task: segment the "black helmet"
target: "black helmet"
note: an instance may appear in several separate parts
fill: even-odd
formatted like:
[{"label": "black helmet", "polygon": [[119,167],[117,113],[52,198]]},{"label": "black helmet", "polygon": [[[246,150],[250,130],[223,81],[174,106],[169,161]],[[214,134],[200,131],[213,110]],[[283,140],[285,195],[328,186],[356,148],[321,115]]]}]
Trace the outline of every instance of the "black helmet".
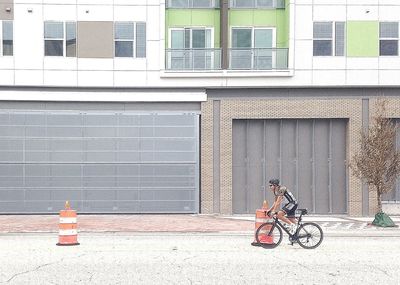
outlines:
[{"label": "black helmet", "polygon": [[273,178],[269,180],[269,184],[276,185],[277,187],[280,183],[279,179],[275,178]]}]

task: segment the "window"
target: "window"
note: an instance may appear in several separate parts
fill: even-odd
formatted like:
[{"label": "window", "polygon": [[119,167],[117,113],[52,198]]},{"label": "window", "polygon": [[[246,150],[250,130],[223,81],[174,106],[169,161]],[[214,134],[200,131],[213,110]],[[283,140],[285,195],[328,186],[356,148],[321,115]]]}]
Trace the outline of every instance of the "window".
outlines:
[{"label": "window", "polygon": [[76,22],[58,22],[48,21],[44,23],[44,38],[45,52],[45,56],[55,56],[76,57]]},{"label": "window", "polygon": [[379,31],[380,41],[379,45],[380,47],[380,56],[397,56],[398,54],[399,32],[398,22],[381,22]]},{"label": "window", "polygon": [[168,0],[167,3],[167,7],[170,8],[215,8],[219,7],[219,0]]},{"label": "window", "polygon": [[232,28],[232,48],[230,54],[230,69],[246,69],[267,70],[272,69],[275,65],[276,54],[277,50],[275,48],[275,29],[269,28],[238,28]]},{"label": "window", "polygon": [[11,21],[0,21],[1,33],[0,37],[1,41],[0,54],[4,56],[13,56],[13,22]]},{"label": "window", "polygon": [[345,51],[344,47],[345,45],[345,22],[314,22],[313,27],[313,56],[345,56]]},{"label": "window", "polygon": [[146,24],[141,22],[136,23],[134,22],[115,22],[114,27],[114,43],[115,57],[127,57],[146,58]]},{"label": "window", "polygon": [[285,1],[283,0],[230,0],[230,7],[233,8],[265,8],[269,9],[280,8],[285,8]]},{"label": "window", "polygon": [[176,28],[170,29],[170,33],[169,38],[170,38],[169,45],[170,49],[168,59],[168,65],[170,69],[181,70],[190,70],[197,69],[199,70],[212,69],[216,67],[214,60],[219,61],[219,53],[212,48],[214,46],[213,41],[213,28],[203,28],[199,27],[197,28],[191,27],[193,28]]}]

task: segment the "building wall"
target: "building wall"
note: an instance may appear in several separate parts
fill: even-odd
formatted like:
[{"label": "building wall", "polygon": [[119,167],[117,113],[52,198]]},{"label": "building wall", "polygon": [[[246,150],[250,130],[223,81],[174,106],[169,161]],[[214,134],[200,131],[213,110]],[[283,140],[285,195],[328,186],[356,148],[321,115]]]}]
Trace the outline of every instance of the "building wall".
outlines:
[{"label": "building wall", "polygon": [[[232,119],[286,119],[291,118],[298,119],[335,118],[348,119],[347,134],[347,163],[351,161],[352,156],[359,150],[359,143],[362,124],[362,98],[358,95],[373,96],[370,100],[370,111],[369,116],[373,116],[376,104],[376,96],[383,93],[378,90],[373,91],[357,89],[352,90],[330,89],[322,89],[311,91],[276,89],[278,90],[247,90],[248,100],[238,95],[244,90],[231,91],[230,96],[217,91],[213,91],[207,102],[202,102],[202,119],[201,123],[202,143],[201,169],[202,201],[201,209],[203,213],[213,213],[213,201],[218,200],[220,204],[220,212],[224,214],[232,214]],[[368,214],[372,215],[376,212],[377,202],[376,193],[370,188],[367,198],[363,193],[361,181],[352,174],[349,168],[347,176],[348,184],[348,214],[354,216],[362,215],[363,202],[369,205]],[[400,91],[396,89],[387,92],[389,100],[388,116],[395,119],[400,117],[400,101],[396,95]],[[219,141],[215,141],[212,129],[216,127],[215,120],[217,120],[221,131]],[[220,118],[213,118],[213,107],[217,101],[220,105]],[[219,160],[220,170],[213,169],[215,160]],[[214,189],[216,178],[220,184],[220,189]],[[215,157],[215,148],[219,148],[220,157]],[[338,95],[335,97],[325,97],[331,92]],[[220,193],[219,197],[214,195]]]}]

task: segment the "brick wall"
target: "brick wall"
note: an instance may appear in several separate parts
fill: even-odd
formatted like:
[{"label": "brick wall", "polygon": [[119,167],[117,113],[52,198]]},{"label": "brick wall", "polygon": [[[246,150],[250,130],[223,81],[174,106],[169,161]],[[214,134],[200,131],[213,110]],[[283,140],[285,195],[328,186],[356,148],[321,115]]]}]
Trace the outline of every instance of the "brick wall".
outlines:
[{"label": "brick wall", "polygon": [[[282,98],[278,99],[253,99],[249,100],[235,99],[227,99],[221,100],[220,131],[221,129],[220,152],[220,214],[232,214],[232,119],[277,119],[294,118],[298,119],[335,118],[341,118],[349,120],[347,131],[347,159],[351,158],[359,148],[360,133],[362,122],[362,99],[305,99]],[[212,123],[213,119],[212,104],[212,99],[202,104],[201,134],[201,177],[202,213],[212,213],[212,199],[218,199],[218,197],[213,197],[213,172],[212,168],[213,154],[213,144]],[[353,216],[358,216],[362,214],[362,190],[360,180],[353,176],[349,170],[348,183],[349,187],[348,192],[348,213]],[[376,200],[376,197],[370,197]]]}]

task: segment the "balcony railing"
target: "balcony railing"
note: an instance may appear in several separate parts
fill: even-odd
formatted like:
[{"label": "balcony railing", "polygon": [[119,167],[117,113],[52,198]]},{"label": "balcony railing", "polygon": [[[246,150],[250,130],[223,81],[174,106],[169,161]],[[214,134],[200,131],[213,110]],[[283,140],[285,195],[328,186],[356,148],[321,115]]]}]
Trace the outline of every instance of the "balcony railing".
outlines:
[{"label": "balcony railing", "polygon": [[247,49],[237,48],[229,49],[229,69],[234,70],[267,70],[284,69],[288,69],[288,48],[255,48]]},{"label": "balcony railing", "polygon": [[166,7],[169,8],[185,9],[186,8],[219,8],[220,6],[220,0],[167,0],[166,3]]},{"label": "balcony railing", "polygon": [[276,8],[280,9],[285,8],[285,0],[230,0],[230,8],[247,9],[253,9],[257,8],[266,9],[276,9]]},{"label": "balcony railing", "polygon": [[217,70],[221,69],[221,49],[205,48],[207,49],[166,49],[166,70],[187,71]]}]

